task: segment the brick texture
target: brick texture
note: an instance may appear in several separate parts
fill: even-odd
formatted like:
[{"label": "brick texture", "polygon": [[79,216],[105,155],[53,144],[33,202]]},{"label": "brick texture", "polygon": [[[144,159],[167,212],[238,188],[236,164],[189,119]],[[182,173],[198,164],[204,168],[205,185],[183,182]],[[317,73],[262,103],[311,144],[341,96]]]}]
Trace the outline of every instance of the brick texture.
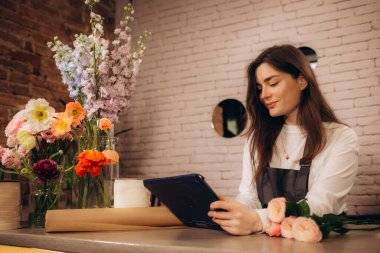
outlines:
[{"label": "brick texture", "polygon": [[[226,139],[219,137],[211,127],[211,115],[215,105],[225,98],[234,98],[243,102],[246,94],[245,70],[249,62],[265,48],[276,44],[291,43],[297,46],[308,46],[316,50],[319,60],[315,71],[323,91],[339,118],[354,128],[359,136],[361,147],[358,179],[348,198],[348,214],[379,214],[380,160],[380,106],[379,102],[380,88],[380,1],[372,0],[365,1],[359,0],[324,1],[304,0],[281,1],[247,0],[180,0],[176,1],[158,0],[135,0],[134,4],[136,11],[136,20],[133,27],[135,34],[141,33],[146,27],[154,32],[149,42],[138,80],[137,90],[132,102],[132,108],[126,112],[117,128],[122,129],[132,127],[132,131],[120,137],[119,147],[123,160],[123,175],[137,177],[165,176],[191,172],[203,173],[217,193],[232,197],[237,193],[242,165],[242,153],[245,137]],[[7,42],[26,46],[24,41],[17,36],[8,36]],[[31,67],[21,62],[17,62],[20,72],[32,71]],[[5,73],[0,71],[0,82],[11,77],[8,69]],[[15,54],[14,57],[26,57],[31,61],[38,62],[41,58]],[[20,86],[29,82],[16,75]],[[118,0],[117,6],[125,5],[125,0]],[[117,7],[117,21],[120,17],[121,7]],[[28,28],[22,27],[21,33]]]},{"label": "brick texture", "polygon": [[[69,0],[65,1],[57,0],[43,1],[35,0],[22,0],[18,1],[6,0],[0,0],[0,7],[0,122],[0,144],[4,145],[6,141],[4,134],[4,128],[14,114],[22,108],[30,98],[44,97],[57,110],[64,110],[63,103],[70,101],[66,87],[62,84],[60,74],[54,63],[51,52],[46,43],[51,40],[57,35],[63,42],[71,45],[75,34],[84,33],[89,33],[89,15],[88,10],[83,1]],[[96,11],[101,14],[104,18],[106,36],[110,36],[114,28],[115,0],[104,0],[97,7]]]}]

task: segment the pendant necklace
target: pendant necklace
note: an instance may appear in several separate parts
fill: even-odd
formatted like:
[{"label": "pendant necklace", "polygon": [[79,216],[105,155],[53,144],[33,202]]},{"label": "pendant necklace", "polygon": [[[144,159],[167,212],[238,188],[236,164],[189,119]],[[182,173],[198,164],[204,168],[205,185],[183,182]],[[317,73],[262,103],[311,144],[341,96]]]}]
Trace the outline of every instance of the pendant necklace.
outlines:
[{"label": "pendant necklace", "polygon": [[281,133],[281,139],[280,137],[281,140],[282,148],[285,155],[285,159],[288,160],[290,159],[290,156],[294,151],[289,154],[286,152],[285,146],[283,141],[283,137]]}]

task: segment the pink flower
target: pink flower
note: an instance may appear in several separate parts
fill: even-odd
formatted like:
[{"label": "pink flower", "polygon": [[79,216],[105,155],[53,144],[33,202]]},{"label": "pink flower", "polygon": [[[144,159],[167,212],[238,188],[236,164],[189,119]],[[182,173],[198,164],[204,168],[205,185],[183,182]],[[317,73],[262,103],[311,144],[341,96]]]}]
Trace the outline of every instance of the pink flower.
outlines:
[{"label": "pink flower", "polygon": [[18,168],[20,167],[21,163],[20,159],[19,158],[15,152],[10,149],[5,149],[5,150],[2,156],[1,161],[4,167],[11,169],[15,167]]},{"label": "pink flower", "polygon": [[48,130],[41,132],[41,137],[44,139],[49,143],[53,143],[56,139],[56,138],[53,134],[51,130]]},{"label": "pink flower", "polygon": [[24,148],[20,145],[19,147],[18,145],[17,152],[18,153],[20,157],[24,157],[30,152]]},{"label": "pink flower", "polygon": [[284,219],[281,224],[281,236],[289,239],[293,238],[292,228],[293,224],[293,223],[296,218],[295,216],[289,216]]},{"label": "pink flower", "polygon": [[5,134],[7,137],[12,136],[16,136],[21,127],[23,126],[26,121],[26,119],[24,116],[24,110],[21,111],[14,115],[13,119],[9,122],[5,129]]},{"label": "pink flower", "polygon": [[5,151],[5,148],[0,145],[0,161]]},{"label": "pink flower", "polygon": [[282,197],[280,198],[275,198],[271,200],[268,204],[268,219],[273,222],[281,223],[284,218],[285,218],[286,204],[286,199]]},{"label": "pink flower", "polygon": [[275,237],[281,236],[281,225],[279,223],[273,222],[270,221],[269,225],[266,229],[265,232],[270,236],[277,236]]},{"label": "pink flower", "polygon": [[314,220],[310,218],[303,217],[299,217],[294,220],[292,230],[293,235],[295,240],[305,242],[319,242],[322,238],[322,234],[318,226]]}]

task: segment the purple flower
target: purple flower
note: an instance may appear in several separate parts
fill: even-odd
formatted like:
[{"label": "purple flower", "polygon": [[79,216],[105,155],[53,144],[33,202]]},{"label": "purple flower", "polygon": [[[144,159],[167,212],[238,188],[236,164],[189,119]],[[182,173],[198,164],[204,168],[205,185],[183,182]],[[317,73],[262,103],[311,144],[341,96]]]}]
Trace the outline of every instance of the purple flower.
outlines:
[{"label": "purple flower", "polygon": [[41,160],[33,165],[33,170],[34,172],[41,181],[46,182],[46,181],[58,179],[60,173],[57,168],[57,164],[55,161],[48,159],[43,159],[45,160]]}]

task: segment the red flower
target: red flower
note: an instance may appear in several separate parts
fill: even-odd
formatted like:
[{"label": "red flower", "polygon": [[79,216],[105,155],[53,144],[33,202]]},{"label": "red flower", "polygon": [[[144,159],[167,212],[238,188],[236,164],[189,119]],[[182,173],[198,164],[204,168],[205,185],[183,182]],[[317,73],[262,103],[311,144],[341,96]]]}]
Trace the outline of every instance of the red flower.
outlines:
[{"label": "red flower", "polygon": [[79,160],[75,167],[75,168],[77,175],[81,177],[86,175],[86,172],[90,172],[91,176],[95,177],[99,175],[100,173],[101,166],[108,164],[106,158],[103,154],[103,153],[97,150],[86,150],[84,151],[78,155],[78,160]]},{"label": "red flower", "polygon": [[43,159],[45,160],[41,160],[33,165],[33,171],[41,181],[46,182],[50,180],[55,180],[59,178],[60,173],[57,168],[57,164],[55,161],[48,159]]}]

